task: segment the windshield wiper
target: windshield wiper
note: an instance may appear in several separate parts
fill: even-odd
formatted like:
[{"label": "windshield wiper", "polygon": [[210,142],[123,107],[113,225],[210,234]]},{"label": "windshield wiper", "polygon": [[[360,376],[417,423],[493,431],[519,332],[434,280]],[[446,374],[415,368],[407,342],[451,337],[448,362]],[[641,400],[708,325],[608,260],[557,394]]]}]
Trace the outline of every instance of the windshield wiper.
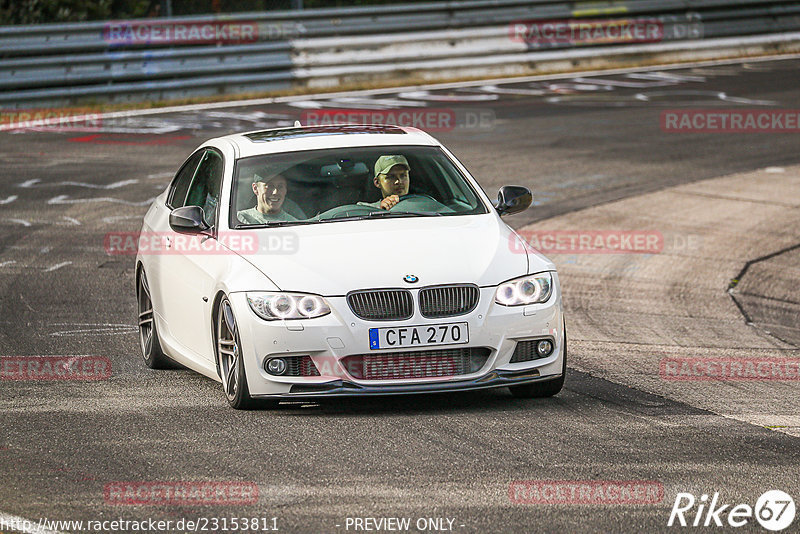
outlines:
[{"label": "windshield wiper", "polygon": [[317,221],[304,220],[306,221],[274,221],[265,223],[253,224],[237,224],[233,229],[250,229],[259,228],[278,227],[311,224]]},{"label": "windshield wiper", "polygon": [[396,212],[381,210],[362,215],[344,217],[320,219],[319,222],[332,222],[345,221],[362,220],[382,218],[422,217],[431,216],[440,216],[443,214],[436,212]]},{"label": "windshield wiper", "polygon": [[381,210],[362,215],[333,218],[304,220],[300,221],[274,221],[265,223],[253,224],[237,224],[233,229],[252,229],[312,224],[318,223],[359,220],[363,220],[377,218],[425,217],[443,216],[443,213],[435,212],[408,212],[404,211],[396,212]]}]

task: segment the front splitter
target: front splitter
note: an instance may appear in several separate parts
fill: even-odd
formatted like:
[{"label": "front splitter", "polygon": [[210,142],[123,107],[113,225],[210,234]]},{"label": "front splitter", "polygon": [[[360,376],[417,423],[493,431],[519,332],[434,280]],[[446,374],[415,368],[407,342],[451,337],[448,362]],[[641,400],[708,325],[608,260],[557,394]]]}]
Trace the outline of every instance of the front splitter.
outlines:
[{"label": "front splitter", "polygon": [[521,385],[558,379],[561,375],[540,376],[537,369],[521,371],[511,371],[495,370],[480,377],[468,380],[430,383],[420,383],[395,385],[368,386],[345,380],[335,380],[330,382],[314,384],[293,384],[289,392],[277,394],[259,395],[253,395],[253,398],[283,399],[288,400],[310,398],[404,395],[468,391]]}]

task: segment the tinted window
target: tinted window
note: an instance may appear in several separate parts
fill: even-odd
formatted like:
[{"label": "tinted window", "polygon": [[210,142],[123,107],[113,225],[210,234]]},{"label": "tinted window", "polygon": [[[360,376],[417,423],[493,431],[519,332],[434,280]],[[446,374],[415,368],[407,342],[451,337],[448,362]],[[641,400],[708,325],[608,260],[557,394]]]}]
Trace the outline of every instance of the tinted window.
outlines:
[{"label": "tinted window", "polygon": [[200,150],[194,154],[185,162],[183,166],[178,172],[172,183],[171,190],[167,204],[174,209],[183,206],[186,198],[187,193],[199,161],[205,150]]},{"label": "tinted window", "polygon": [[196,171],[186,198],[185,206],[198,206],[203,208],[206,222],[210,227],[215,225],[216,214],[220,192],[220,188],[223,172],[223,160],[220,154],[213,150],[207,150],[203,156]]}]

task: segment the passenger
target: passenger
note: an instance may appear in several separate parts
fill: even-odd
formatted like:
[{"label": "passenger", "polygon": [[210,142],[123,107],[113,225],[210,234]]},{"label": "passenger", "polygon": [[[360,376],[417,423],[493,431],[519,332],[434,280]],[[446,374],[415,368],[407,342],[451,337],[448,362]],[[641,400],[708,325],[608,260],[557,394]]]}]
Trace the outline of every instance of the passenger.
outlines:
[{"label": "passenger", "polygon": [[242,223],[251,224],[261,224],[278,221],[297,221],[297,218],[282,210],[287,191],[287,180],[278,173],[267,180],[254,173],[252,189],[258,203],[255,207],[237,212],[237,217]]},{"label": "passenger", "polygon": [[385,210],[389,210],[400,201],[400,197],[408,194],[410,185],[410,166],[406,158],[401,155],[385,155],[378,158],[375,165],[375,175],[373,181],[374,185],[381,190],[382,200],[371,203],[358,203],[362,205],[368,205],[374,207],[378,207]]}]

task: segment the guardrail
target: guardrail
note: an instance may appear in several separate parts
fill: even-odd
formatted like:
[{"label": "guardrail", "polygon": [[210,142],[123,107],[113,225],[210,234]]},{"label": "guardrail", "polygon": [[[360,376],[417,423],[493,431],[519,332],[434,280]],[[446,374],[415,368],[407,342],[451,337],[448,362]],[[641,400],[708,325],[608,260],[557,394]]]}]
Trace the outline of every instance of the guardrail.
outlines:
[{"label": "guardrail", "polygon": [[[787,0],[630,0],[623,2],[567,2],[555,0],[473,0],[387,6],[239,14],[225,17],[199,17],[0,27],[0,106],[22,107],[95,101],[166,99],[275,90],[299,86],[330,86],[345,81],[412,76],[432,79],[448,75],[469,76],[470,69],[481,67],[480,74],[491,73],[492,67],[528,64],[546,59],[575,57],[591,50],[593,56],[643,50],[642,44],[673,43],[800,31],[800,2]],[[615,30],[651,23],[654,34],[639,38],[563,39],[542,37],[552,27]],[[786,39],[797,40],[797,35],[786,34]]]}]

